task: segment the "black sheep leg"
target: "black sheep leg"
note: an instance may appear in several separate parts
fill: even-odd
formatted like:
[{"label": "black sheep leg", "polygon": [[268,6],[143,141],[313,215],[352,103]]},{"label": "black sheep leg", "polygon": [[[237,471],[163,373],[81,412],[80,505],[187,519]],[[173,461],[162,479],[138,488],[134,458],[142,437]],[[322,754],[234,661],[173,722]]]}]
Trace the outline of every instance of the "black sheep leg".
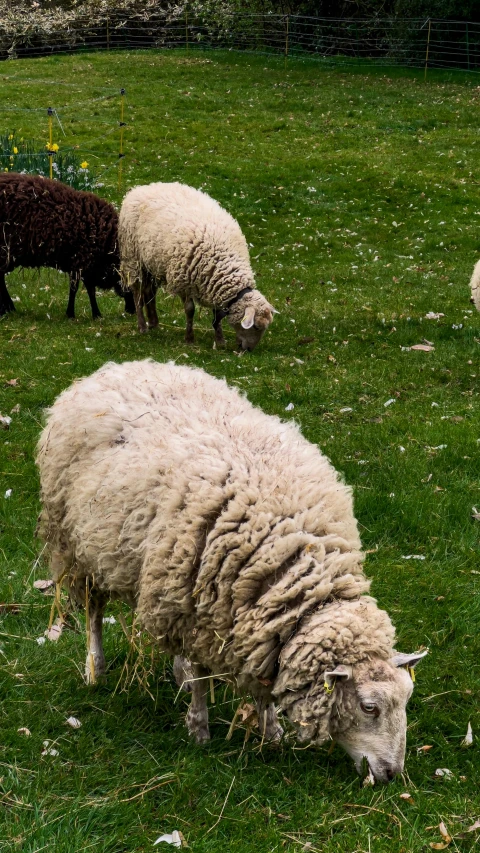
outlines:
[{"label": "black sheep leg", "polygon": [[1,272],[0,275],[0,317],[11,311],[15,311],[15,307],[13,302],[9,294],[6,286],[5,277],[5,273]]},{"label": "black sheep leg", "polygon": [[92,313],[93,319],[101,318],[101,313],[98,306],[96,299],[95,290],[95,285],[93,282],[84,279],[84,283],[89,297]]},{"label": "black sheep leg", "polygon": [[73,319],[75,318],[75,300],[78,289],[80,279],[79,275],[75,273],[70,273],[70,281],[69,296],[67,308],[66,313],[67,317]]},{"label": "black sheep leg", "polygon": [[194,343],[194,338],[193,323],[195,311],[195,305],[194,300],[190,297],[186,297],[184,300],[184,308],[186,316],[186,326],[185,343]]}]

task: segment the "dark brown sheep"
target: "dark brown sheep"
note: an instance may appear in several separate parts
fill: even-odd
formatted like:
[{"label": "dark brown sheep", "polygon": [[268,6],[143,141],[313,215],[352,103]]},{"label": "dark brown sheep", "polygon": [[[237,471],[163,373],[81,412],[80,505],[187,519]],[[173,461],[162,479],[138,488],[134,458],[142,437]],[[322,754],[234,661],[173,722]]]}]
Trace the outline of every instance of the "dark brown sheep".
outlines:
[{"label": "dark brown sheep", "polygon": [[75,299],[79,284],[82,279],[89,296],[93,318],[101,316],[95,296],[95,288],[112,289],[125,299],[125,309],[130,313],[136,312],[132,294],[122,288],[119,273],[119,259],[117,239],[118,214],[110,203],[89,192],[78,191],[60,182],[37,176],[4,172],[0,177],[0,316],[15,309],[6,286],[5,275],[18,267],[53,267],[70,274],[70,289],[66,316],[74,318]]}]

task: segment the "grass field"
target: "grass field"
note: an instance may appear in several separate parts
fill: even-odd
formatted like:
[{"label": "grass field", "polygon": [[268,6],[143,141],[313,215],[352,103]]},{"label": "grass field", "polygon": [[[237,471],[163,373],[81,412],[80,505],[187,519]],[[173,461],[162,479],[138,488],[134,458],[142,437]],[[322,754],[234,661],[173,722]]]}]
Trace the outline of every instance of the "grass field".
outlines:
[{"label": "grass field", "polygon": [[[209,313],[199,316],[196,345],[186,348],[182,306],[158,293],[160,328],[141,338],[114,293],[98,296],[104,319],[92,322],[85,292],[77,297],[77,321],[66,320],[67,278],[52,271],[16,271],[7,280],[18,311],[0,321],[0,412],[13,418],[9,431],[0,432],[0,851],[131,853],[152,850],[156,837],[178,828],[194,851],[256,853],[270,850],[410,853],[442,842],[441,820],[454,837],[449,850],[474,849],[480,832],[462,833],[480,817],[480,766],[478,744],[462,749],[468,722],[480,733],[480,608],[479,521],[472,518],[472,507],[480,508],[480,318],[469,303],[468,280],[480,252],[479,87],[476,79],[401,71],[326,69],[315,63],[223,53],[143,53],[70,56],[2,64],[1,130],[47,142],[46,106],[56,107],[66,136],[55,123],[56,142],[72,146],[104,175],[104,195],[118,203],[128,187],[156,180],[178,180],[206,190],[238,219],[248,239],[259,286],[280,312],[258,350],[238,360],[230,333],[226,352],[213,351]],[[400,650],[430,647],[410,703],[406,775],[387,788],[363,789],[350,760],[340,751],[296,749],[292,740],[273,750],[240,729],[224,740],[237,703],[222,686],[217,687],[210,746],[199,748],[188,741],[181,719],[187,706],[172,682],[169,663],[157,656],[148,662],[151,698],[133,678],[129,646],[119,624],[106,626],[106,652],[111,665],[105,684],[87,689],[81,678],[85,649],[81,614],[57,643],[36,644],[48,623],[51,601],[32,588],[34,579],[48,577],[34,534],[39,505],[34,453],[43,411],[74,378],[90,373],[107,361],[149,357],[197,365],[238,385],[263,410],[296,420],[352,485],[374,594],[396,623]],[[119,87],[127,89],[124,183],[117,186]],[[435,347],[430,353],[409,349],[425,340]],[[77,731],[64,724],[71,714],[83,723]],[[59,755],[41,755],[46,739]],[[452,775],[435,777],[436,768],[448,768]]]}]

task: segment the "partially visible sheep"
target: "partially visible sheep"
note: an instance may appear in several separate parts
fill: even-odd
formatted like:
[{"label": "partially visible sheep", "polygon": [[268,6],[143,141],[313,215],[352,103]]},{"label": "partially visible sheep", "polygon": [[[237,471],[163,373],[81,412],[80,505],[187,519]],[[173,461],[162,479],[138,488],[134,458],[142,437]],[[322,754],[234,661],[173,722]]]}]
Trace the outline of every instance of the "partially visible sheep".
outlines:
[{"label": "partially visible sheep", "polygon": [[480,311],[480,261],[478,261],[475,266],[470,282],[471,298],[471,303],[474,304],[477,310]]},{"label": "partially visible sheep", "polygon": [[136,305],[139,331],[146,332],[146,324],[142,309],[145,305],[149,328],[159,325],[155,304],[156,287],[160,284],[167,292],[181,297],[187,318],[186,343],[194,341],[193,324],[195,304],[213,307],[213,323],[216,347],[225,345],[221,323],[225,317],[233,327],[241,350],[252,350],[260,340],[273,318],[273,308],[256,288],[246,241],[236,220],[208,195],[180,183],[154,183],[149,185],[136,187],[127,194],[121,206],[119,221],[119,237],[122,278],[125,286],[133,290]]},{"label": "partially visible sheep", "polygon": [[193,694],[186,725],[199,741],[209,738],[206,677],[229,673],[240,691],[249,691],[257,700],[265,736],[278,738],[279,730],[273,704],[275,700],[297,728],[299,740],[321,743],[332,736],[354,757],[358,770],[365,755],[376,778],[385,782],[403,770],[406,733],[405,706],[413,688],[409,670],[423,655],[397,655],[393,650],[394,630],[387,614],[369,596],[351,493],[319,450],[303,438],[297,427],[257,410],[233,388],[197,369],[146,361],[121,364],[110,363],[65,391],[52,406],[37,449],[43,507],[40,528],[49,552],[53,577],[66,585],[78,602],[84,603],[86,584],[90,587],[90,639],[86,668],[87,680],[106,671],[101,638],[103,612],[110,597],[117,597],[137,608],[140,621],[165,651],[175,656],[175,677]]},{"label": "partially visible sheep", "polygon": [[89,192],[78,191],[60,182],[37,176],[3,172],[0,176],[0,315],[16,309],[6,287],[5,275],[18,267],[54,267],[70,274],[70,289],[66,316],[74,318],[75,299],[79,284],[83,279],[90,301],[93,318],[101,316],[95,296],[95,288],[106,289],[113,288],[125,301],[125,308],[130,314],[135,311],[132,294],[122,288],[118,270],[119,260],[117,241],[118,214],[111,204]]}]

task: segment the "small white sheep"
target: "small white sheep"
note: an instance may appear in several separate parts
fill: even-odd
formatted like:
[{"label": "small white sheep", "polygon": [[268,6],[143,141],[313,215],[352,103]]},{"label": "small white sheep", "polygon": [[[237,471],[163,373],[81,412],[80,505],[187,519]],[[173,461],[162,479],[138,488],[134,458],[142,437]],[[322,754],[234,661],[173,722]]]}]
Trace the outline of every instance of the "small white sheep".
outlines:
[{"label": "small white sheep", "polygon": [[290,717],[300,740],[320,743],[334,737],[354,759],[359,770],[365,755],[376,779],[387,781],[403,769],[406,733],[406,704],[414,686],[408,670],[424,655],[397,655],[393,650],[394,630],[389,618],[366,593],[370,585],[362,570],[363,560],[350,491],[318,448],[304,439],[296,426],[263,413],[227,384],[197,369],[147,361],[106,365],[91,376],[76,382],[55,401],[37,447],[43,507],[40,528],[49,552],[53,577],[63,582],[80,604],[89,584],[90,626],[86,671],[88,681],[106,670],[101,638],[103,612],[110,596],[120,598],[136,608],[141,622],[164,651],[176,656],[174,670],[178,682],[193,693],[186,725],[199,742],[209,738],[206,677],[229,673],[239,691],[249,691],[256,698],[263,732],[268,739],[281,736],[273,701]]},{"label": "small white sheep", "polygon": [[156,288],[160,284],[169,294],[181,296],[187,318],[186,343],[194,342],[193,321],[196,303],[213,308],[213,325],[215,332],[215,346],[225,346],[221,322],[225,317],[235,330],[239,347],[244,350],[253,350],[273,318],[273,308],[256,288],[246,241],[236,220],[207,194],[180,183],[153,183],[131,189],[122,203],[119,219],[119,241],[121,257],[121,273],[124,285],[133,291],[137,312],[139,331],[144,332],[147,328],[143,312],[145,306],[150,329],[158,325],[155,301]]},{"label": "small white sheep", "polygon": [[471,298],[471,303],[474,304],[477,310],[480,311],[480,261],[478,261],[475,266],[470,282]]}]

